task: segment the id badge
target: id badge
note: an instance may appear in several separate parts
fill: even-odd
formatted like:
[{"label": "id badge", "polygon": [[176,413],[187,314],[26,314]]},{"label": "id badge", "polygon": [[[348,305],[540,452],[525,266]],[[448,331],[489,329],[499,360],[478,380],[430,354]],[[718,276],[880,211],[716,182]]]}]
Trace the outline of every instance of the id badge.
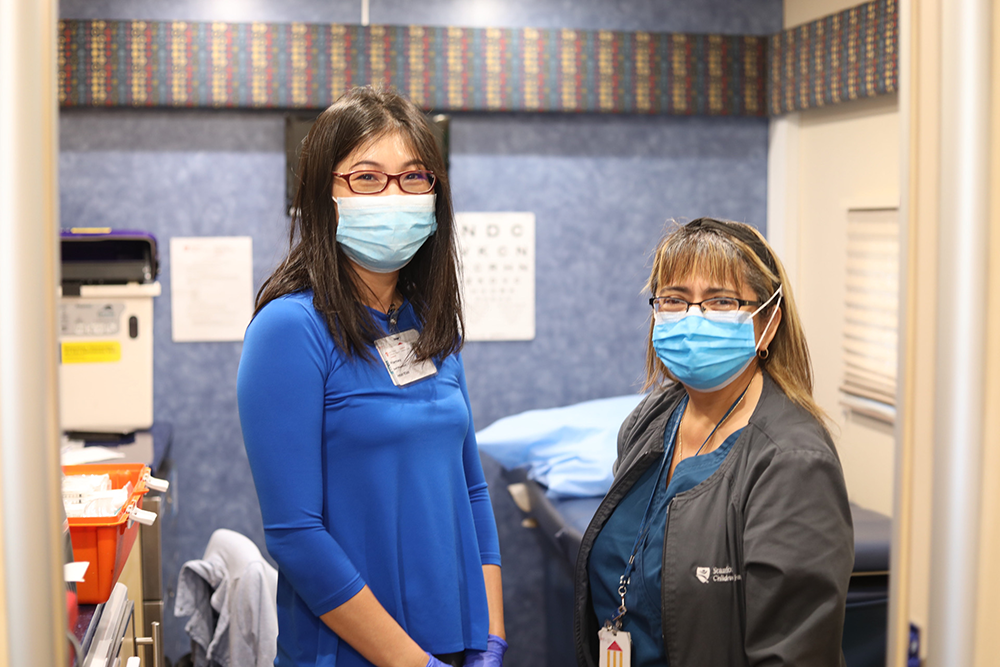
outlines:
[{"label": "id badge", "polygon": [[616,631],[605,626],[600,629],[598,633],[600,644],[599,667],[631,667],[631,648],[630,633],[622,630]]},{"label": "id badge", "polygon": [[390,376],[395,386],[404,386],[438,373],[433,362],[429,359],[418,362],[414,361],[413,344],[418,338],[418,333],[414,328],[402,332],[393,334],[375,341],[375,345]]}]

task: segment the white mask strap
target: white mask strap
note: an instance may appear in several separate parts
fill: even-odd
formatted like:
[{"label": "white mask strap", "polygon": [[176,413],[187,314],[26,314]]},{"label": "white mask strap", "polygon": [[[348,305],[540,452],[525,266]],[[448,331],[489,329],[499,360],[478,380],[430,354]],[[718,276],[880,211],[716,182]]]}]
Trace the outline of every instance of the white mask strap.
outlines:
[{"label": "white mask strap", "polygon": [[765,328],[762,332],[760,340],[758,340],[755,346],[755,353],[758,351],[761,343],[776,315],[781,302],[782,286],[779,286],[772,296],[751,315],[751,318],[765,308],[776,296],[778,299],[776,303],[771,316]]},{"label": "white mask strap", "polygon": [[777,297],[782,294],[782,287],[780,284],[779,286],[768,300],[767,300],[762,304],[751,314],[751,318],[756,316],[760,311],[766,308],[769,303]]}]

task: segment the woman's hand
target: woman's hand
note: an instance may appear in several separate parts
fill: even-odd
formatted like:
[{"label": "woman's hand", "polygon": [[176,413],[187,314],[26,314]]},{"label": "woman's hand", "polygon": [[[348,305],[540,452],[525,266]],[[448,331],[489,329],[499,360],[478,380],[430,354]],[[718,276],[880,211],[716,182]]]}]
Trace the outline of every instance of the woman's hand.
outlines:
[{"label": "woman's hand", "polygon": [[464,663],[464,667],[501,667],[504,655],[508,647],[507,643],[501,638],[492,634],[488,635],[487,649],[483,651],[466,650],[466,657]]}]

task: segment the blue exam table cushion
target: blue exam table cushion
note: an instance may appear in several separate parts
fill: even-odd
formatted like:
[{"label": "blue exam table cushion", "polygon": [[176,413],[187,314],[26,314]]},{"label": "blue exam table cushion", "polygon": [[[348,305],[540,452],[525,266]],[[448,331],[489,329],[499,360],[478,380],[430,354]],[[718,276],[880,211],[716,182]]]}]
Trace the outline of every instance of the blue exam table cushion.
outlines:
[{"label": "blue exam table cushion", "polygon": [[589,401],[558,408],[531,410],[500,419],[476,434],[480,450],[492,457],[509,470],[524,467],[528,468],[528,477],[547,487],[549,496],[555,498],[604,496],[613,481],[612,467],[617,455],[617,437],[621,424],[645,396],[641,395],[627,395]]},{"label": "blue exam table cushion", "polygon": [[855,540],[855,573],[873,573],[888,572],[890,568],[890,549],[892,533],[892,523],[891,518],[878,512],[851,503],[851,508]]}]

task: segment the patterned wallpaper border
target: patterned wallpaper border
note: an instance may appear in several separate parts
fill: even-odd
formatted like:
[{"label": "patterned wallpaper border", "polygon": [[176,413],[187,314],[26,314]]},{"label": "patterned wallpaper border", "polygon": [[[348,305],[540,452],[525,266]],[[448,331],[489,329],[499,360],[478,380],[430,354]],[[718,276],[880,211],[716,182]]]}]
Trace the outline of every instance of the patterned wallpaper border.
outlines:
[{"label": "patterned wallpaper border", "polygon": [[768,111],[773,115],[818,107],[895,92],[898,88],[898,0],[876,0],[782,32],[769,38],[767,87]]},{"label": "patterned wallpaper border", "polygon": [[896,0],[876,0],[862,6],[771,37],[598,31],[397,26],[354,26],[331,24],[219,23],[71,20],[59,22],[59,94],[61,106],[325,109],[350,86],[379,81],[395,86],[424,108],[442,111],[530,111],[763,116],[889,92],[896,87]]}]

